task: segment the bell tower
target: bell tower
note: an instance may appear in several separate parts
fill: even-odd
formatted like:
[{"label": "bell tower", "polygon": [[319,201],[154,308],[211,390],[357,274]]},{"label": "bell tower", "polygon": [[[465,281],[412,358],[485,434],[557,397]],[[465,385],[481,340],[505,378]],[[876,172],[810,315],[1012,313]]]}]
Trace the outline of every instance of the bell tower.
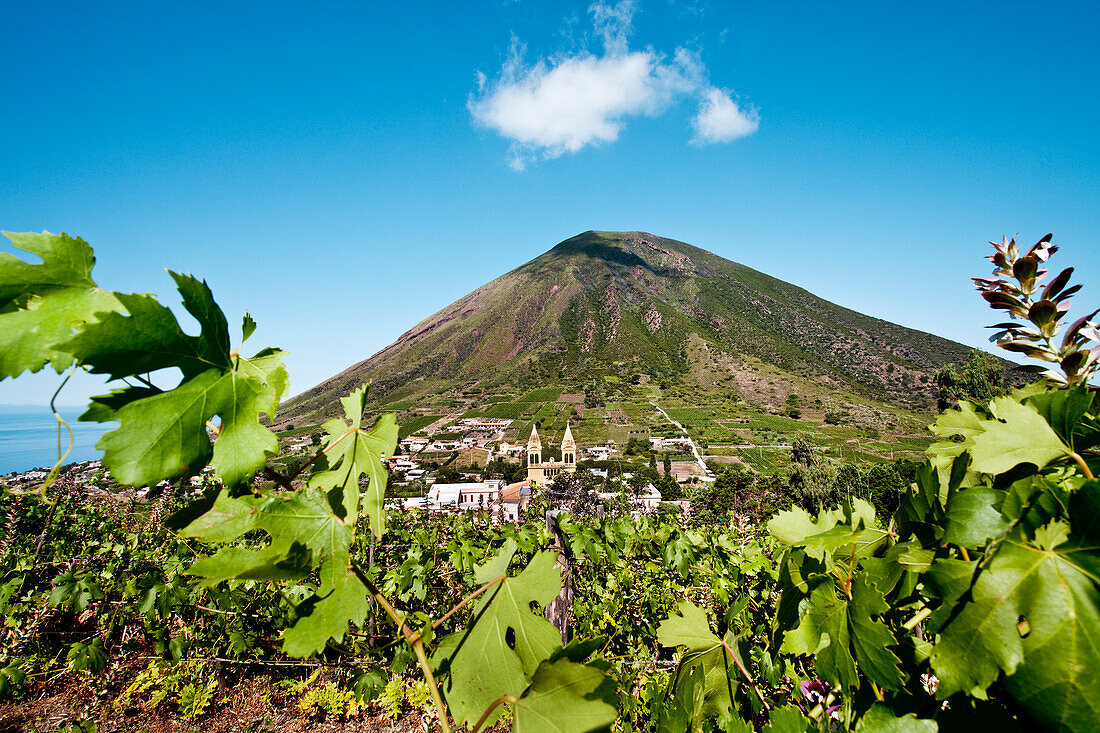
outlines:
[{"label": "bell tower", "polygon": [[572,435],[570,427],[567,421],[566,429],[561,446],[562,456],[562,460],[565,466],[575,466],[576,462],[576,452],[577,448],[576,443]]},{"label": "bell tower", "polygon": [[535,425],[533,423],[531,434],[527,446],[528,467],[539,466],[542,462],[541,451],[541,441],[537,433]]}]

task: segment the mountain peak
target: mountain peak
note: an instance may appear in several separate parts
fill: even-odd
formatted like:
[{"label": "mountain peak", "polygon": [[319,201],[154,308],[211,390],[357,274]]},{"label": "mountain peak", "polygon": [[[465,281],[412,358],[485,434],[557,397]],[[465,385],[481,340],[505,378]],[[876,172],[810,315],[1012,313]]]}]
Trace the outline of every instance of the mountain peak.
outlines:
[{"label": "mountain peak", "polygon": [[767,404],[781,403],[790,393],[825,394],[839,390],[911,406],[929,406],[932,373],[946,362],[964,360],[969,349],[956,343],[851,311],[823,300],[802,289],[688,244],[644,232],[585,231],[560,243],[542,255],[488,283],[413,327],[392,345],[293,400],[286,415],[325,414],[340,396],[367,380],[373,381],[372,398],[444,391],[465,385],[583,384],[596,380],[673,379]]}]

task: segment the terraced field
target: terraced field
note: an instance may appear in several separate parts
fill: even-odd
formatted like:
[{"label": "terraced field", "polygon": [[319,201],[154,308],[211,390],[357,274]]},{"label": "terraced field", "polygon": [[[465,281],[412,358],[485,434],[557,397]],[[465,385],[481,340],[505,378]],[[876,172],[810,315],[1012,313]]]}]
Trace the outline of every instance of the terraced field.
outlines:
[{"label": "terraced field", "polygon": [[[744,402],[675,387],[662,389],[653,384],[632,385],[625,381],[612,385],[604,382],[605,395],[596,407],[558,400],[562,394],[582,395],[587,388],[577,385],[533,388],[520,395],[495,393],[481,397],[476,394],[442,395],[399,417],[402,436],[410,435],[438,420],[449,408],[454,416],[504,418],[514,420],[503,436],[504,441],[524,443],[536,423],[545,445],[557,446],[568,423],[581,448],[613,442],[621,446],[631,439],[647,440],[651,436],[677,437],[683,434],[653,406],[653,399],[710,455],[735,457],[758,472],[771,473],[788,468],[791,450],[779,447],[801,437],[822,448],[822,454],[837,460],[887,461],[898,458],[918,458],[931,441],[920,433],[927,421],[912,414],[879,412],[878,423],[855,422],[851,412],[838,418],[854,420],[848,424],[824,423],[824,410],[807,409],[800,420]],[[455,435],[464,434],[456,419],[444,428]],[[431,415],[419,414],[429,408]],[[465,405],[456,410],[449,405]],[[736,446],[753,445],[751,449]]]}]

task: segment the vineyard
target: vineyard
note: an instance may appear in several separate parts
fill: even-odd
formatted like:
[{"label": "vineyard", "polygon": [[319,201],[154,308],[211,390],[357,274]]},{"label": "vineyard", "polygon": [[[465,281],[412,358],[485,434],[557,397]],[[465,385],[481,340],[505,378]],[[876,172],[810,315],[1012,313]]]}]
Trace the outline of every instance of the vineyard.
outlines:
[{"label": "vineyard", "polygon": [[[368,420],[366,386],[349,393],[308,461],[290,470],[271,466],[278,442],[268,426],[287,384],[280,351],[267,348],[245,358],[205,282],[173,273],[185,308],[202,328],[192,337],[153,296],[101,291],[92,280],[92,248],[63,234],[8,235],[40,265],[0,253],[0,379],[31,370],[80,368],[115,379],[118,389],[94,399],[82,419],[120,424],[100,442],[110,475],[82,485],[58,467],[36,492],[5,492],[0,597],[0,714],[17,730],[134,730],[152,726],[174,730],[270,730],[287,726],[287,714],[364,730],[388,720],[405,730],[624,731],[774,731],[1092,730],[1100,716],[1100,469],[1100,401],[1091,385],[1100,352],[1092,314],[1066,326],[1070,270],[1044,283],[1049,236],[1022,256],[1014,241],[996,244],[994,277],[977,281],[988,303],[1014,317],[999,326],[1005,348],[1042,360],[1041,381],[985,402],[962,401],[931,425],[938,438],[892,516],[855,497],[812,511],[795,505],[756,525],[736,515],[593,513],[581,496],[533,500],[519,525],[503,524],[492,510],[456,517],[386,511],[386,465],[400,434],[392,413]],[[264,698],[259,719],[240,722],[242,695]],[[571,406],[545,406],[537,414],[548,423],[563,424]],[[52,718],[42,702],[64,694],[71,705]],[[242,343],[256,327],[246,314],[241,325]],[[183,376],[169,387],[164,370]]]}]

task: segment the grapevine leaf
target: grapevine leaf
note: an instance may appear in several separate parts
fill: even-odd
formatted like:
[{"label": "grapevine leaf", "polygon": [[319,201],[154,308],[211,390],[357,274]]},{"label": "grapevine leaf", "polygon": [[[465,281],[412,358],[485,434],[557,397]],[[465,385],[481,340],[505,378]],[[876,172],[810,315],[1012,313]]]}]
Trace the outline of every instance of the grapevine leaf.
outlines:
[{"label": "grapevine leaf", "polygon": [[[1076,494],[1070,506],[1073,534],[1063,543],[1065,525],[1057,521],[1047,526],[1048,532],[1036,532],[1037,541],[1042,533],[1048,544],[1041,553],[1046,557],[1036,579],[1042,595],[1024,597],[1029,604],[1023,609],[1030,631],[1022,641],[1024,658],[1016,673],[1006,679],[1007,688],[1038,722],[1052,729],[1082,731],[1094,729],[1096,720],[1100,719],[1100,701],[1095,693],[1100,687],[1100,594],[1096,583],[1100,552],[1100,531],[1086,529],[1100,516],[1100,482],[1091,482],[1090,486]],[[1029,548],[1028,554],[1040,554]]]},{"label": "grapevine leaf", "polygon": [[388,474],[385,468],[385,461],[392,456],[398,437],[398,428],[393,413],[386,413],[379,417],[369,431],[363,428],[363,410],[369,388],[365,385],[342,399],[346,420],[338,418],[327,422],[323,426],[327,433],[323,443],[330,463],[336,468],[316,473],[310,478],[309,486],[325,490],[333,508],[341,518],[357,518],[360,513],[359,477],[365,474],[369,480],[365,497],[366,513],[376,536],[380,538],[384,532],[384,497]]},{"label": "grapevine leaf", "polygon": [[886,541],[889,532],[875,527],[875,513],[873,507],[862,499],[855,499],[852,503],[833,510],[822,510],[815,521],[801,508],[782,512],[768,524],[769,531],[781,542],[804,547],[809,555],[822,560],[828,552],[842,554],[847,558],[854,552],[857,558],[867,557]]},{"label": "grapevine leaf", "polygon": [[182,530],[182,535],[212,542],[227,542],[256,529],[265,531],[272,538],[268,546],[255,550],[237,547],[223,548],[214,555],[192,565],[187,574],[202,576],[204,585],[212,586],[224,580],[283,580],[300,578],[316,565],[320,565],[321,587],[316,595],[307,599],[296,610],[299,617],[294,626],[284,631],[284,651],[295,656],[307,656],[323,649],[329,638],[342,639],[347,630],[348,622],[361,623],[366,613],[366,589],[356,576],[349,574],[349,548],[354,530],[354,521],[349,525],[334,514],[323,491],[306,488],[293,492],[280,492],[265,496],[230,497],[223,490],[209,510]]},{"label": "grapevine leaf", "polygon": [[897,717],[887,705],[880,703],[875,703],[861,719],[856,728],[859,732],[866,731],[870,733],[935,733],[938,729],[938,725],[934,720],[917,719],[913,713]]},{"label": "grapevine leaf", "polygon": [[474,570],[476,583],[485,584],[499,577],[505,576],[518,546],[514,539],[508,538],[500,549],[494,556]]},{"label": "grapevine leaf", "polygon": [[[1100,597],[1095,580],[1096,557],[1100,547],[1100,534],[1091,522],[1100,504],[1096,496],[1100,483],[1092,482],[1077,493],[1070,507],[1075,531],[1067,538],[1059,526],[1037,533],[1047,549],[1027,541],[1021,528],[1008,537],[971,589],[972,600],[942,630],[931,661],[940,682],[938,694],[942,699],[955,692],[986,688],[1004,671],[1009,691],[1039,720],[1066,730],[1087,730],[1100,713],[1100,702],[1095,693],[1100,686]],[[1020,619],[1026,621],[1026,632],[1021,632]]]},{"label": "grapevine leaf", "polygon": [[72,338],[73,332],[96,320],[96,314],[110,312],[121,307],[114,295],[97,287],[90,274],[95,261],[91,248],[84,240],[66,235],[3,232],[18,249],[39,256],[41,264],[30,264],[8,253],[0,252],[0,379],[17,376],[24,371],[37,372],[49,363],[59,374],[73,362],[72,354],[57,347]]},{"label": "grapevine leaf", "polygon": [[227,323],[224,315],[215,302],[207,284],[192,277],[170,272],[182,297],[185,309],[201,324],[200,336],[191,336],[184,333],[171,310],[160,304],[152,295],[116,293],[127,314],[115,312],[103,315],[93,328],[86,328],[64,346],[80,363],[88,365],[93,373],[109,374],[112,380],[130,376],[146,374],[167,368],[179,368],[185,381],[212,368],[227,370],[232,367]]},{"label": "grapevine leaf", "polygon": [[983,416],[976,411],[976,406],[969,401],[961,400],[957,409],[946,410],[929,429],[934,433],[942,437],[958,436],[963,439],[958,442],[951,440],[934,443],[928,449],[928,453],[933,456],[933,461],[942,472],[948,471],[957,456],[963,453],[972,446],[974,437],[983,431],[982,424]]},{"label": "grapevine leaf", "polygon": [[247,340],[255,331],[257,324],[247,311],[242,320],[242,343]]},{"label": "grapevine leaf", "polygon": [[705,611],[686,599],[679,604],[678,615],[671,616],[660,624],[657,630],[657,639],[662,646],[669,647],[685,646],[690,651],[708,650],[721,644],[721,640],[712,632]]},{"label": "grapevine leaf", "polygon": [[[519,696],[526,688],[540,663],[561,645],[560,633],[548,620],[530,610],[533,603],[544,606],[556,597],[561,587],[561,579],[554,552],[539,552],[519,575],[505,579],[481,597],[474,610],[472,622],[466,629],[442,639],[435,661],[450,670],[445,692],[452,714],[459,725],[476,721],[487,706],[503,695]],[[504,547],[501,553],[514,552],[514,548]]]},{"label": "grapevine leaf", "polygon": [[853,580],[852,599],[849,605],[849,622],[852,632],[852,645],[861,669],[866,676],[881,687],[892,690],[900,688],[903,678],[899,666],[901,661],[889,648],[898,644],[897,640],[886,624],[871,617],[884,613],[890,609],[890,604],[886,601],[882,592],[871,583],[866,573],[859,573]]},{"label": "grapevine leaf", "polygon": [[[94,372],[109,374],[112,379],[136,377],[174,366],[184,375],[178,387],[165,392],[153,386],[124,388],[94,399],[81,419],[88,421],[119,421],[120,427],[106,434],[96,446],[104,450],[104,463],[121,483],[150,486],[160,480],[190,473],[210,462],[223,482],[235,487],[250,478],[278,448],[274,434],[258,422],[260,413],[273,417],[288,380],[281,360],[283,352],[266,348],[248,360],[230,353],[227,323],[208,286],[192,277],[172,273],[185,306],[202,327],[198,337],[185,335],[172,312],[149,295],[115,294],[125,311],[100,314],[100,318],[61,346]],[[220,419],[217,442],[211,446],[208,427],[215,417]]]},{"label": "grapevine leaf", "polygon": [[743,667],[735,641],[729,633],[725,643],[712,633],[704,611],[685,599],[679,606],[679,615],[670,616],[659,627],[657,633],[659,644],[668,647],[686,646],[687,652],[681,659],[676,675],[677,687],[686,684],[694,684],[691,670],[696,667],[702,670],[703,680],[704,710],[712,714],[723,715],[729,711],[733,702],[734,682],[730,675],[731,668],[730,657],[734,655]]},{"label": "grapevine leaf", "polygon": [[[250,578],[271,579],[253,573],[259,573],[297,555],[296,544],[311,552],[313,566],[335,559],[340,572],[330,574],[322,573],[322,582],[334,585],[347,566],[348,549],[354,530],[354,522],[346,523],[334,514],[323,492],[311,488],[293,492],[274,492],[268,495],[231,497],[224,491],[219,494],[210,510],[181,530],[181,535],[211,542],[229,542],[252,530],[264,530],[271,538],[270,543],[261,549],[254,550],[235,547],[223,548],[214,555],[192,565],[188,573],[203,577],[206,585],[215,585],[225,580]],[[301,564],[296,562],[282,568]]]},{"label": "grapevine leaf", "polygon": [[784,707],[772,711],[769,717],[768,725],[763,728],[765,733],[805,733],[809,727],[809,722],[798,708],[792,707]]},{"label": "grapevine leaf", "polygon": [[[154,394],[124,390],[123,398],[143,395],[113,411],[107,407],[112,397],[121,396],[117,393],[93,399],[94,407],[81,418],[119,421],[120,427],[105,434],[96,445],[105,452],[103,460],[118,481],[133,485],[152,485],[164,478],[177,476],[194,471],[211,461],[219,477],[231,486],[244,481],[263,465],[268,455],[276,453],[278,448],[274,434],[258,422],[259,413],[274,414],[279,396],[268,384],[247,376],[238,370],[223,371],[210,369],[170,391]],[[206,424],[215,416],[221,417],[221,429],[216,446],[211,446]]]},{"label": "grapevine leaf", "polygon": [[985,544],[987,540],[997,537],[1011,525],[998,510],[1005,498],[1005,492],[987,487],[974,487],[955,492],[949,500],[946,513],[945,530],[942,540],[967,548],[975,548]]},{"label": "grapevine leaf", "polygon": [[594,666],[580,664],[563,659],[554,662],[543,661],[536,670],[531,685],[514,706],[513,733],[584,733],[588,731],[608,730],[617,717],[616,697],[607,674]]},{"label": "grapevine leaf", "polygon": [[874,579],[874,584],[884,593],[889,593],[905,575],[906,571],[917,574],[926,572],[932,566],[935,550],[926,550],[913,540],[892,545],[881,557],[866,557],[862,562],[862,566]]},{"label": "grapevine leaf", "polygon": [[679,733],[699,727],[699,720],[703,713],[706,684],[703,670],[696,665],[685,670],[681,665],[677,675],[676,685],[664,702],[658,709],[658,718],[657,733]]},{"label": "grapevine leaf", "polygon": [[202,577],[204,584],[213,586],[224,580],[284,580],[302,577],[315,567],[319,567],[320,589],[296,607],[297,622],[284,632],[284,651],[295,656],[307,656],[322,650],[330,638],[341,640],[347,632],[349,623],[362,624],[367,610],[367,588],[351,567],[350,550],[359,516],[359,477],[365,473],[370,477],[372,491],[384,492],[385,475],[380,456],[391,454],[398,437],[392,414],[380,417],[370,431],[362,429],[362,406],[367,391],[365,386],[344,399],[346,420],[336,420],[325,443],[334,467],[315,476],[306,487],[295,491],[233,497],[225,490],[218,495],[209,509],[181,530],[182,535],[218,543],[230,542],[253,530],[261,530],[271,538],[264,548],[226,547],[210,557],[195,563],[188,572]]},{"label": "grapevine leaf", "polygon": [[814,655],[816,669],[821,677],[841,684],[846,687],[858,686],[858,678],[854,661],[849,648],[850,638],[846,615],[846,604],[838,598],[832,584],[826,583],[814,589],[807,600],[807,606],[799,626],[785,635],[780,651],[795,654]]},{"label": "grapevine leaf", "polygon": [[944,603],[929,618],[929,627],[935,632],[951,616],[957,603],[970,586],[978,563],[977,560],[967,561],[950,558],[941,558],[933,563],[926,576]]},{"label": "grapevine leaf", "polygon": [[815,668],[821,677],[848,687],[859,687],[856,660],[868,678],[887,689],[896,689],[902,682],[898,658],[888,649],[898,642],[884,622],[874,620],[872,616],[886,611],[888,607],[881,591],[868,581],[864,572],[853,578],[851,601],[838,597],[832,583],[821,584],[811,592],[799,626],[785,635],[780,651],[815,656]]},{"label": "grapevine leaf", "polygon": [[1027,404],[1034,408],[1048,423],[1063,441],[1072,445],[1074,430],[1092,405],[1094,397],[1087,387],[1080,385],[1072,389],[1054,390],[1032,396],[1027,400]]},{"label": "grapevine leaf", "polygon": [[800,545],[809,537],[831,529],[836,525],[838,519],[831,510],[822,512],[816,520],[810,514],[800,507],[796,507],[790,510],[781,511],[772,519],[768,522],[767,527],[772,536],[781,543],[788,545]]},{"label": "grapevine leaf", "polygon": [[973,436],[970,449],[973,470],[983,473],[994,474],[1004,473],[1022,463],[1030,463],[1041,469],[1058,458],[1072,457],[1072,452],[1058,436],[1043,417],[1034,408],[1021,404],[1009,396],[993,399],[991,409],[996,419],[981,421],[981,434]]},{"label": "grapevine leaf", "polygon": [[730,718],[722,723],[722,730],[726,733],[755,733],[755,729],[751,722],[745,720],[740,718]]},{"label": "grapevine leaf", "polygon": [[361,626],[365,620],[369,609],[368,601],[369,591],[354,573],[346,571],[341,575],[337,575],[334,584],[320,587],[318,594],[306,600],[295,609],[298,618],[294,624],[283,632],[284,650],[289,656],[308,657],[323,650],[331,637],[340,643],[347,631],[349,622]]}]

